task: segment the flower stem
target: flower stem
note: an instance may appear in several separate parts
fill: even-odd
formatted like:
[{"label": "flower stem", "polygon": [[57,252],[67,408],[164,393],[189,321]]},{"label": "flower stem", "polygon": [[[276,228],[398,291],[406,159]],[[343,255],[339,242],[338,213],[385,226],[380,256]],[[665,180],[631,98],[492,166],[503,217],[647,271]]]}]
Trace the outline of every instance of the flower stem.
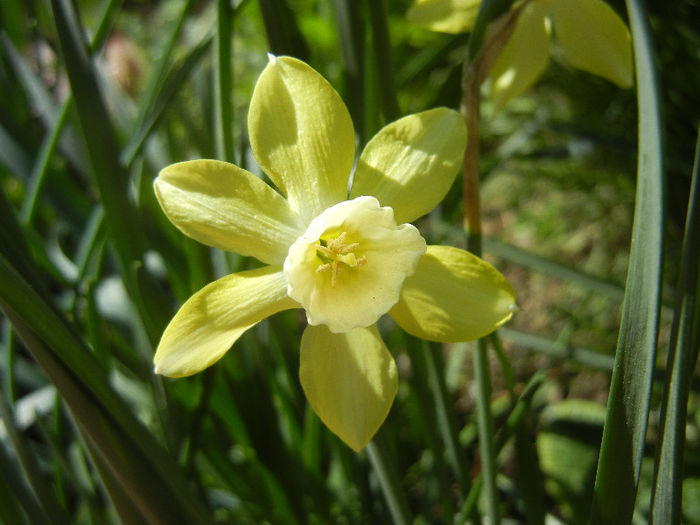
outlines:
[{"label": "flower stem", "polygon": [[[482,237],[479,168],[479,138],[480,92],[482,82],[513,29],[517,14],[510,10],[491,25],[486,33],[485,41],[475,56],[468,56],[463,66],[461,112],[467,127],[467,144],[464,155],[463,176],[464,229],[467,249],[478,256],[482,254]],[[496,482],[496,473],[497,469],[494,445],[494,427],[490,404],[491,392],[491,384],[486,339],[479,339],[474,357],[475,378],[477,386],[477,418],[484,489],[486,494],[489,523],[496,525],[500,523]]]},{"label": "flower stem", "polygon": [[441,349],[439,344],[433,344],[423,343],[423,349],[429,378],[432,388],[438,426],[446,448],[448,458],[457,479],[460,495],[466,495],[470,489],[470,481],[467,473],[466,462],[463,451],[460,447],[455,422],[452,416],[454,411],[448,399],[447,389],[445,384],[444,363],[440,353]]},{"label": "flower stem", "polygon": [[487,514],[489,523],[494,524],[500,523],[496,482],[496,463],[494,441],[494,429],[490,403],[491,395],[491,386],[486,339],[480,339],[477,343],[477,348],[474,354],[474,368],[477,387],[477,423],[480,447],[480,453],[485,494],[487,502]]},{"label": "flower stem", "polygon": [[382,491],[394,523],[397,525],[408,525],[412,522],[408,505],[404,494],[399,485],[398,477],[396,473],[395,465],[389,461],[382,442],[381,438],[378,434],[366,447],[369,459],[373,469],[377,475]]},{"label": "flower stem", "polygon": [[481,255],[481,223],[480,200],[479,161],[479,133],[480,79],[474,63],[470,64],[465,63],[462,82],[462,100],[460,110],[464,118],[467,129],[467,143],[464,155],[463,175],[464,228],[466,236],[467,249],[477,255]]}]

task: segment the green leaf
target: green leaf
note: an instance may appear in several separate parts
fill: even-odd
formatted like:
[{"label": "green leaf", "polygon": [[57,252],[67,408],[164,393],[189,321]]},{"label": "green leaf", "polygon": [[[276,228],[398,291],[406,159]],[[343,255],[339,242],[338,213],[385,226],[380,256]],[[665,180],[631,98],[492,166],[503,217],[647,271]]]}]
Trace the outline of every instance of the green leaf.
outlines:
[{"label": "green leaf", "polygon": [[232,37],[231,33],[233,13],[229,0],[217,0],[217,22],[215,68],[215,131],[217,158],[227,162],[234,162],[233,147],[233,118],[231,101],[232,85],[231,57]]},{"label": "green leaf", "polygon": [[105,220],[117,253],[124,282],[129,294],[139,310],[140,316],[152,345],[157,341],[167,320],[165,312],[147,308],[144,301],[146,297],[156,301],[163,294],[153,280],[147,278],[138,280],[136,271],[142,264],[142,257],[147,245],[135,206],[128,198],[128,174],[120,162],[118,142],[98,85],[93,65],[82,37],[83,30],[69,0],[52,0],[54,18],[83,135],[90,159],[92,174],[97,185],[105,212]]},{"label": "green leaf", "polygon": [[132,126],[129,143],[125,147],[121,158],[126,166],[130,166],[141,147],[143,142],[155,123],[157,117],[165,106],[165,101],[160,98],[167,93],[171,94],[175,91],[166,89],[168,76],[166,70],[170,60],[172,50],[179,34],[191,4],[191,0],[183,0],[177,15],[165,30],[167,36],[163,39],[165,43],[159,51],[157,59],[150,74],[148,85],[140,99],[138,114]]},{"label": "green leaf", "polygon": [[644,7],[636,0],[627,0],[637,72],[637,88],[639,127],[637,187],[632,242],[621,324],[595,485],[591,523],[628,523],[632,519],[643,454],[657,341],[661,300],[661,286],[664,207],[664,180],[662,127],[660,104],[648,18]]},{"label": "green leaf", "polygon": [[309,47],[297,25],[295,13],[289,6],[285,0],[258,0],[268,41],[270,52],[275,55],[290,55],[306,62],[310,54]]},{"label": "green leaf", "polygon": [[63,124],[60,120],[65,120],[65,116],[61,115],[66,113],[70,102],[66,101],[61,109],[38,75],[27,61],[15,48],[11,41],[4,34],[0,32],[0,42],[18,79],[29,99],[32,106],[38,114],[47,129],[58,128],[52,132],[59,135],[52,140],[57,141],[65,158],[83,175],[85,174],[85,160],[84,152],[77,141],[75,134],[71,132],[63,134]]},{"label": "green leaf", "polygon": [[89,350],[75,334],[72,328],[40,297],[12,267],[4,256],[0,254],[0,282],[3,292],[0,298],[0,306],[33,356],[64,399],[81,431],[100,454],[110,471],[150,523],[208,523],[202,504],[189,491],[178,467],[135,418],[131,411],[110,387],[105,373],[92,356]]},{"label": "green leaf", "polygon": [[[120,157],[122,163],[126,166],[131,166],[141,149],[169,103],[182,85],[191,78],[191,73],[206,53],[214,38],[214,30],[207,32],[197,44],[191,48],[183,58],[171,67],[161,82],[155,84],[153,95],[146,96],[139,115],[133,128],[130,139],[124,147]],[[152,103],[148,102],[152,97]]]},{"label": "green leaf", "polygon": [[683,476],[683,463],[689,390],[698,355],[700,323],[700,309],[697,302],[700,292],[700,280],[697,275],[700,264],[700,137],[699,133],[696,148],[695,160],[681,261],[681,272],[677,288],[676,310],[672,326],[667,361],[668,377],[661,412],[661,419],[651,503],[651,514],[655,523],[678,523],[682,520],[681,507]]},{"label": "green leaf", "polygon": [[365,132],[365,76],[366,71],[365,54],[365,36],[360,3],[353,0],[334,0],[334,6],[337,29],[339,36],[345,80],[345,88],[342,94],[353,122],[355,131],[360,136],[360,144],[364,144],[368,138]]},{"label": "green leaf", "polygon": [[394,73],[391,55],[391,45],[385,5],[385,0],[373,0],[368,3],[369,17],[372,33],[372,43],[373,53],[376,60],[376,68],[378,79],[378,86],[385,123],[391,122],[401,117],[394,80]]},{"label": "green leaf", "polygon": [[390,452],[386,447],[382,441],[381,435],[377,435],[373,441],[369,443],[366,450],[371,464],[376,473],[394,523],[396,525],[407,525],[411,523],[410,514],[405,496],[401,489],[395,464],[392,460]]},{"label": "green leaf", "polygon": [[20,525],[33,523],[41,525],[50,523],[48,518],[39,505],[34,495],[24,482],[16,466],[12,461],[2,442],[0,442],[0,468],[3,474],[0,478],[0,521],[3,523]]},{"label": "green leaf", "polygon": [[[38,507],[41,511],[42,522],[49,523],[48,515],[53,520],[59,523],[67,523],[67,517],[57,501],[46,476],[42,473],[35,456],[31,453],[26,437],[21,435],[21,431],[15,426],[14,414],[6,400],[0,396],[0,417],[16,455],[33,492],[39,503]],[[32,517],[33,521],[38,518]]]},{"label": "green leaf", "polygon": [[29,172],[31,163],[30,158],[25,150],[15,139],[4,126],[0,125],[0,161],[6,168],[10,172],[19,178],[25,178]]}]

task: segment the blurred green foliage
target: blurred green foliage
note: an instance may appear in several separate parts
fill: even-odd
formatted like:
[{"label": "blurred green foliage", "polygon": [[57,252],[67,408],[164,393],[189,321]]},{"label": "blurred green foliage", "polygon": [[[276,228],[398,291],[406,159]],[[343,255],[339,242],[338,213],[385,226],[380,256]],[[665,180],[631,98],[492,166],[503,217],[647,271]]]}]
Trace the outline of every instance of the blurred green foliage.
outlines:
[{"label": "blurred green foliage", "polygon": [[[231,10],[231,52],[223,67],[216,59],[217,2],[191,1],[76,2],[83,31],[72,34],[92,54],[67,76],[75,60],[57,26],[56,6],[70,12],[70,1],[0,2],[0,306],[5,313],[0,328],[0,481],[0,522],[18,523],[385,523],[395,517],[381,475],[388,473],[414,523],[449,523],[481,515],[486,505],[478,495],[480,473],[470,344],[426,347],[385,321],[380,327],[397,361],[401,378],[397,400],[376,441],[386,471],[368,453],[355,454],[325,429],[306,403],[298,381],[298,342],[303,319],[298,312],[284,312],[250,330],[215,367],[189,379],[166,380],[152,374],[152,350],[167,320],[187,297],[217,276],[256,266],[256,261],[205,248],[182,236],[161,213],[150,186],[159,169],[179,160],[216,157],[221,126],[229,129],[234,162],[259,174],[247,144],[246,112],[255,81],[270,52],[303,58],[332,82],[348,105],[361,143],[397,116],[440,105],[459,107],[461,70],[469,35],[439,35],[411,25],[404,17],[409,1],[388,0],[378,14],[363,0],[243,0],[226,4]],[[499,471],[497,479],[502,516],[517,522],[541,523],[546,513],[570,524],[587,521],[629,256],[635,194],[637,122],[635,93],[555,63],[533,90],[496,113],[487,100],[482,107],[482,199],[486,258],[503,270],[515,288],[521,311],[492,346],[493,412],[496,421]],[[665,112],[669,212],[665,230],[665,294],[648,442],[635,520],[647,521],[666,352],[668,347],[700,109],[700,40],[698,3],[689,1],[649,5]],[[699,521],[700,421],[695,380],[688,409],[682,521]],[[431,243],[463,245],[461,184],[457,181],[440,208],[417,224]],[[216,67],[230,68],[232,89],[221,98],[232,118],[217,127]],[[71,402],[65,389],[81,393]],[[391,46],[382,45],[383,26]],[[624,3],[610,2],[622,14]]]}]

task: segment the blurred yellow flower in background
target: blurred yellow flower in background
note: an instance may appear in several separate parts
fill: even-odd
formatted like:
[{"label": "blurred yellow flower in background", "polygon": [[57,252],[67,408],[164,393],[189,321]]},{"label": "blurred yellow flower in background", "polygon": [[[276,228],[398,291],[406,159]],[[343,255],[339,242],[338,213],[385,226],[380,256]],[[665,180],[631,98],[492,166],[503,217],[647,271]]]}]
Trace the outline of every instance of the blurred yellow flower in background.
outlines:
[{"label": "blurred yellow flower in background", "polygon": [[[514,4],[520,11],[512,34],[491,69],[491,97],[497,108],[503,107],[510,99],[523,93],[536,81],[548,65],[552,36],[565,63],[582,70],[605,78],[623,88],[631,87],[633,80],[633,68],[630,35],[626,25],[610,6],[601,0],[528,0]],[[413,22],[432,30],[450,33],[460,33],[470,30],[475,20],[480,0],[417,0],[409,10],[407,16]]]},{"label": "blurred yellow flower in background", "polygon": [[156,372],[176,378],[196,373],[216,362],[245,331],[272,314],[287,309],[304,308],[308,323],[301,340],[300,381],[309,403],[324,423],[355,451],[363,449],[389,413],[398,385],[396,364],[377,331],[376,321],[387,312],[408,333],[437,342],[473,340],[489,333],[512,317],[515,301],[512,287],[495,268],[464,250],[445,246],[428,246],[411,222],[427,213],[443,199],[461,165],[467,132],[460,114],[442,107],[403,118],[384,127],[366,146],[358,160],[349,193],[348,184],[355,159],[355,136],[348,110],[330,84],[306,64],[290,57],[271,57],[255,87],[247,121],[252,152],[279,192],[251,173],[232,164],[213,160],[197,160],[174,164],[162,170],[153,185],[165,214],[183,233],[207,245],[257,258],[267,266],[226,276],[201,289],[182,306],[164,332],[154,358]]}]

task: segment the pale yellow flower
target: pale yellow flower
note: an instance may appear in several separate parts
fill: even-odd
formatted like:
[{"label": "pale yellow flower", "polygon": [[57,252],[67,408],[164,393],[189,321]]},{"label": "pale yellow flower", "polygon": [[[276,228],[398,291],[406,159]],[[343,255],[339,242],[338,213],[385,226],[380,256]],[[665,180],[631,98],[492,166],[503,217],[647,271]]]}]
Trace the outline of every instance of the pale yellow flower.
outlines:
[{"label": "pale yellow flower", "polygon": [[163,334],[154,359],[157,372],[177,378],[195,373],[216,362],[246,330],[273,313],[292,308],[304,308],[308,323],[301,340],[300,381],[310,405],[328,427],[357,452],[368,443],[387,415],[397,391],[397,368],[375,325],[386,312],[410,334],[436,341],[461,341],[483,337],[510,318],[514,309],[513,289],[499,272],[482,260],[458,248],[427,245],[417,229],[408,223],[427,213],[443,198],[459,169],[467,135],[460,115],[444,107],[408,116],[386,126],[367,144],[357,163],[350,192],[347,186],[356,155],[353,126],[344,103],[326,80],[304,63],[290,57],[271,57],[254,90],[247,122],[254,157],[281,193],[238,166],[214,160],[198,160],[175,164],[162,170],[155,182],[156,196],[169,219],[185,234],[205,244],[257,258],[266,266],[223,277],[197,292],[179,310]]},{"label": "pale yellow flower", "polygon": [[[623,88],[631,87],[633,79],[633,70],[630,34],[624,22],[604,0],[527,0],[514,4],[522,8],[512,34],[490,71],[491,83],[491,97],[497,107],[502,107],[512,98],[521,94],[536,81],[548,65],[552,36],[560,50],[564,62],[576,68],[605,78]],[[435,31],[458,33],[469,31],[474,23],[480,0],[417,0],[407,14],[409,20]]]}]

